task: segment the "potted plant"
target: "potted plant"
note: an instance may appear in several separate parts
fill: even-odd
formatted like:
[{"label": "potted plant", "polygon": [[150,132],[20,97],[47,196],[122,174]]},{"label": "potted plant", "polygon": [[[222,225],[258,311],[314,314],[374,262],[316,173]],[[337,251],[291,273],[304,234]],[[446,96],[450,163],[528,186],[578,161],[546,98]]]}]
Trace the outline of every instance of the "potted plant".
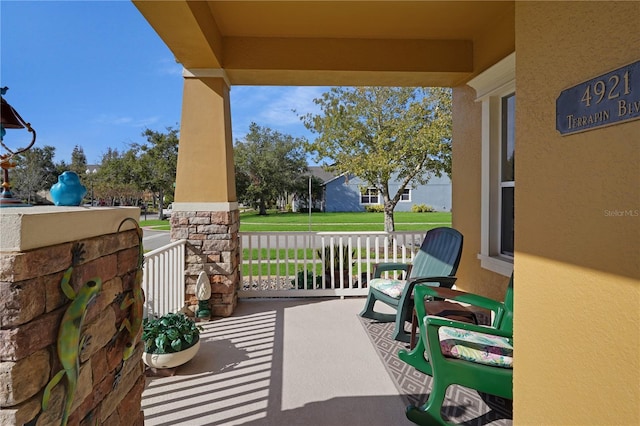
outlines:
[{"label": "potted plant", "polygon": [[143,332],[142,337],[145,347],[143,355],[143,361],[147,366],[157,368],[172,368],[183,364],[192,359],[198,351],[200,344],[200,332],[203,328],[182,313],[169,313],[157,318],[145,318],[143,322]]},{"label": "potted plant", "polygon": [[307,289],[320,288],[322,284],[322,276],[315,276],[315,287],[314,284],[314,275],[311,269],[306,270],[306,277],[304,270],[297,271],[297,278],[292,279],[291,282],[292,288],[295,288],[297,280],[297,289]]},{"label": "potted plant", "polygon": [[[355,259],[356,251],[355,249],[349,252],[349,246],[341,246],[335,243],[333,247],[329,246],[325,246],[322,250],[317,248],[317,254],[319,259],[324,259],[325,264],[324,267],[325,287],[328,288],[331,286],[331,273],[333,268],[334,279],[336,280],[336,288],[340,283],[340,277],[341,275],[346,289],[349,285],[349,258]],[[355,260],[350,263],[355,265]]]}]

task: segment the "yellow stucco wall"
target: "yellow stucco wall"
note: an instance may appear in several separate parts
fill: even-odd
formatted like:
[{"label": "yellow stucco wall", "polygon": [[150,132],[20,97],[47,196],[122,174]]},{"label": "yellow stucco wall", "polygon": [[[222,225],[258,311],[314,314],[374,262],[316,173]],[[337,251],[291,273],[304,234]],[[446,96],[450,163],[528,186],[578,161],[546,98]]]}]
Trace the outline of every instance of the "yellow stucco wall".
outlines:
[{"label": "yellow stucco wall", "polygon": [[[556,97],[565,89],[640,59],[640,2],[517,2],[516,7],[516,137],[517,143],[516,188],[515,320],[514,423],[536,425],[640,425],[640,218],[633,213],[640,209],[640,120],[561,137],[555,128]],[[631,211],[628,215],[616,216],[606,213],[614,210]],[[640,90],[640,81],[636,79],[634,91]]]},{"label": "yellow stucco wall", "polygon": [[483,295],[498,300],[503,300],[508,282],[508,278],[482,268],[477,257],[481,247],[481,150],[482,146],[481,135],[481,104],[475,101],[477,92],[468,86],[453,88],[453,115],[452,208],[452,226],[461,232],[464,236],[463,252],[457,274],[456,287],[465,291]]}]

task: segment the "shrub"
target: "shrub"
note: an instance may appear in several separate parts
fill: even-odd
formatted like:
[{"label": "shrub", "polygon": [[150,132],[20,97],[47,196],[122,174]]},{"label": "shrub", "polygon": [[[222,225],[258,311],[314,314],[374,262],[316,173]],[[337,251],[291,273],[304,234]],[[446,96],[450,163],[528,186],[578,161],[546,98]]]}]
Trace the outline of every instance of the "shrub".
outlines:
[{"label": "shrub", "polygon": [[416,213],[433,212],[435,211],[433,207],[429,205],[423,204],[417,204],[412,206],[412,212]]},{"label": "shrub", "polygon": [[[333,249],[333,263],[331,257],[331,246],[326,246],[322,249],[324,250],[318,249],[316,251],[319,259],[322,259],[324,253],[325,265],[325,270],[329,270],[333,264],[334,269],[339,268],[341,259],[342,261],[343,268],[348,268],[349,260],[349,247],[346,245],[342,246],[342,251],[339,244],[334,244]],[[352,259],[355,258],[356,251],[354,248],[351,254]],[[355,260],[352,262],[355,263]]]},{"label": "shrub", "polygon": [[[303,270],[297,272],[297,283],[298,281],[297,288],[300,289],[304,289],[306,284],[306,289],[314,289],[314,276],[312,271],[307,270],[306,278]],[[316,275],[315,282],[315,288],[319,288],[322,281],[322,277]],[[290,281],[293,288],[295,285],[296,279]]]},{"label": "shrub", "polygon": [[367,212],[380,213],[384,212],[384,206],[379,204],[374,204],[372,205],[366,205],[365,207],[365,211]]}]

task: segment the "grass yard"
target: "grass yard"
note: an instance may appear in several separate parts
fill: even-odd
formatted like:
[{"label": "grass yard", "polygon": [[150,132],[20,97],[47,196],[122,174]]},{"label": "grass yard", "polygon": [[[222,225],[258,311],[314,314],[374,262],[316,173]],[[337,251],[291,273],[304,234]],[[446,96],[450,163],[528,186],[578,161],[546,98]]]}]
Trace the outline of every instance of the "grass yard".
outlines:
[{"label": "grass yard", "polygon": [[140,226],[143,227],[150,227],[157,230],[170,230],[170,225],[168,220],[159,220],[155,219],[157,220],[144,220],[140,221]]},{"label": "grass yard", "polygon": [[[339,232],[360,231],[384,231],[384,214],[363,212],[351,213],[323,213],[313,212],[311,216],[311,228],[312,232],[331,231]],[[271,212],[265,216],[261,216],[254,212],[246,212],[240,214],[240,232],[264,232],[309,231],[309,215],[305,213],[289,213]],[[395,212],[394,217],[396,231],[426,230],[441,226],[451,226],[451,213],[447,212],[417,213],[409,212]],[[149,220],[141,222],[141,226],[150,227],[159,230],[170,230],[169,221]]]},{"label": "grass yard", "polygon": [[[312,232],[329,231],[341,232],[356,231],[384,231],[384,214],[363,212],[349,213],[311,213],[311,228]],[[309,215],[305,213],[273,213],[263,217],[253,212],[241,213],[241,221],[240,232],[250,232],[299,231],[309,231]],[[427,213],[395,212],[394,217],[396,230],[400,231],[429,229],[440,226],[451,226],[451,213],[443,213],[439,212]]]}]

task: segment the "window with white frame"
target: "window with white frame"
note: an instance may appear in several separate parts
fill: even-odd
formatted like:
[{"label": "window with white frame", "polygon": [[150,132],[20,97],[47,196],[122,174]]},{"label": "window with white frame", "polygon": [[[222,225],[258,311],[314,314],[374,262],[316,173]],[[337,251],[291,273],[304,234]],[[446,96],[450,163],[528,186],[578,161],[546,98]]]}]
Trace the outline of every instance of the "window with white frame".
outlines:
[{"label": "window with white frame", "polygon": [[476,90],[477,101],[482,103],[482,125],[481,218],[481,247],[478,256],[482,267],[507,276],[511,275],[513,268],[514,242],[515,152],[515,52],[473,79],[468,84]]},{"label": "window with white frame", "polygon": [[500,254],[506,256],[513,257],[514,249],[514,215],[515,171],[515,94],[512,94],[502,97],[501,114],[502,112],[501,133],[501,146],[500,153],[501,157],[500,184]]},{"label": "window with white frame", "polygon": [[409,188],[405,188],[402,193],[400,197],[400,202],[410,202],[411,200],[411,189]]},{"label": "window with white frame", "polygon": [[360,199],[361,204],[379,204],[379,194],[377,189],[375,188],[368,188],[363,192],[361,194],[361,201]]}]

